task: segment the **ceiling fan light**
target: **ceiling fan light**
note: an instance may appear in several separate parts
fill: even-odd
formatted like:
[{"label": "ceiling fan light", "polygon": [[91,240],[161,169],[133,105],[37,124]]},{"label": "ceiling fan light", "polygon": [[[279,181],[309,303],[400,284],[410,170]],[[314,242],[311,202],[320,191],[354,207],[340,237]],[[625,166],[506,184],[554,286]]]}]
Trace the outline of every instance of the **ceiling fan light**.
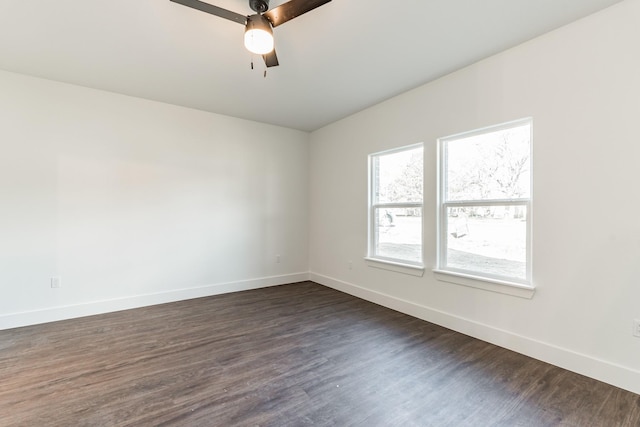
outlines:
[{"label": "ceiling fan light", "polygon": [[265,55],[274,50],[274,40],[271,26],[267,19],[258,14],[256,14],[248,17],[245,31],[244,42],[246,49],[255,54]]}]

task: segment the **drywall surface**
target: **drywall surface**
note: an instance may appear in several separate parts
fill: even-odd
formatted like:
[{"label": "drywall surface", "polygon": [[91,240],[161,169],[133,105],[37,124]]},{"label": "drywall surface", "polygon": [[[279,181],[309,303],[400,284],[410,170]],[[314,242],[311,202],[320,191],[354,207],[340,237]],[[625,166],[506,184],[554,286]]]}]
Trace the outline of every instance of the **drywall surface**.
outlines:
[{"label": "drywall surface", "polygon": [[[0,328],[234,290],[296,281],[307,278],[308,180],[308,137],[307,133],[0,71]],[[61,288],[52,289],[49,278],[61,277]]]},{"label": "drywall surface", "polygon": [[[640,338],[632,336],[632,320],[640,318],[640,226],[638,118],[640,114],[640,57],[638,53],[640,1],[629,0],[399,96],[312,133],[311,138],[310,263],[311,279],[340,289],[625,388],[640,393]],[[526,117],[533,117],[533,277],[536,292],[531,300],[438,281],[430,270],[436,265],[436,142],[438,138]],[[424,220],[426,272],[422,278],[369,267],[363,259],[367,251],[367,154],[419,142],[425,145],[425,209]]]}]

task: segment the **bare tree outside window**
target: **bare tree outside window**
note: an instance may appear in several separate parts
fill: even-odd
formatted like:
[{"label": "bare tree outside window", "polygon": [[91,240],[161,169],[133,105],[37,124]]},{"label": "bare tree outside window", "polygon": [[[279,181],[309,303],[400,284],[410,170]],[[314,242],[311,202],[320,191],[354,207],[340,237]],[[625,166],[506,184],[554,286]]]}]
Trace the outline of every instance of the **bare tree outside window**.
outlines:
[{"label": "bare tree outside window", "polygon": [[440,269],[458,271],[482,276],[526,282],[530,281],[530,248],[531,160],[531,122],[527,120],[482,131],[442,139],[441,143],[440,234]]}]

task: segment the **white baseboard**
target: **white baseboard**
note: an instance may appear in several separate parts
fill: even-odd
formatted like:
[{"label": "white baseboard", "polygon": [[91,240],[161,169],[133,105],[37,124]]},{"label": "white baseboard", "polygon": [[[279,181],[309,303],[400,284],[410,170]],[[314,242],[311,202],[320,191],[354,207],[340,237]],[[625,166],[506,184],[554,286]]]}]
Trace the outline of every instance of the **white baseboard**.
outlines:
[{"label": "white baseboard", "polygon": [[640,395],[640,371],[596,358],[564,348],[529,338],[458,316],[405,300],[326,276],[310,272],[309,280],[377,304],[444,327],[554,365],[635,393]]},{"label": "white baseboard", "polygon": [[305,272],[225,283],[217,284],[194,288],[180,289],[150,294],[138,295],[115,299],[89,302],[80,304],[54,307],[38,310],[0,315],[0,330],[51,322],[142,307],[221,294],[305,281],[309,279],[308,273]]},{"label": "white baseboard", "polygon": [[529,338],[458,316],[372,290],[353,284],[312,272],[305,272],[210,285],[202,287],[176,290],[66,306],[52,307],[46,309],[0,315],[0,330],[75,318],[172,302],[227,293],[311,280],[317,283],[406,314],[456,331],[560,367],[598,380],[635,393],[640,394],[640,371],[602,360],[564,348]]}]

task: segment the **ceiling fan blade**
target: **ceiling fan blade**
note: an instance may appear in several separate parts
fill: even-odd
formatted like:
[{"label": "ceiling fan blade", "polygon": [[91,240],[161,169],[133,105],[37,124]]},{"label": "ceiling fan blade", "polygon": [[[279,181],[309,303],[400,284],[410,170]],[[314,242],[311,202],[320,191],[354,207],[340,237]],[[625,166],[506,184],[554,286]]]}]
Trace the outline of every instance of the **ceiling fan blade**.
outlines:
[{"label": "ceiling fan blade", "polygon": [[198,10],[223,18],[245,25],[247,21],[247,17],[243,15],[206,3],[198,0],[170,0],[170,1]]},{"label": "ceiling fan blade", "polygon": [[273,51],[263,56],[264,61],[267,67],[269,67],[278,66],[279,64],[276,53],[275,48]]},{"label": "ceiling fan blade", "polygon": [[332,0],[291,0],[286,3],[267,11],[263,15],[269,19],[273,27],[280,25],[294,18],[312,10],[331,1]]}]

